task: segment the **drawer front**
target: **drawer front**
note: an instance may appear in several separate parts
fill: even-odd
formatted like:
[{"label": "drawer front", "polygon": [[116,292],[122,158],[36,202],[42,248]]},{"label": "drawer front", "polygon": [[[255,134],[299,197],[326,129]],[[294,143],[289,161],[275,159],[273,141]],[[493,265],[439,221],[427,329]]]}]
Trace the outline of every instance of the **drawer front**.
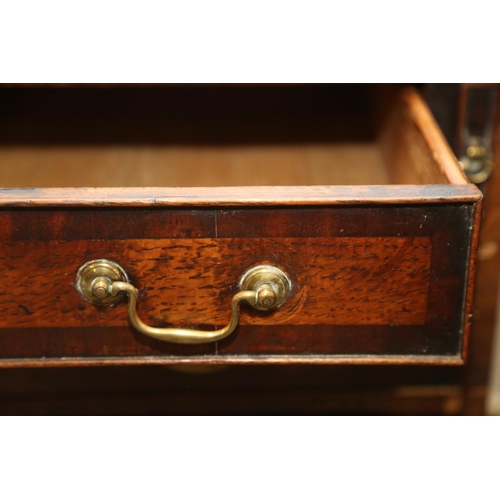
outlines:
[{"label": "drawer front", "polygon": [[[124,363],[463,363],[467,349],[481,193],[469,184],[423,100],[414,89],[378,89],[307,86],[301,89],[214,90],[197,88],[161,91],[166,104],[162,112],[135,93],[136,105],[145,115],[130,114],[126,96],[91,93],[69,117],[64,99],[48,100],[43,92],[18,93],[18,113],[4,117],[0,156],[3,183],[0,192],[0,366],[25,365]],[[251,309],[259,293],[249,290],[240,294],[240,279],[258,265],[274,266],[289,276],[288,298],[280,308],[265,312]],[[117,262],[132,283],[107,284],[106,278],[89,276],[88,285],[107,298],[120,289],[129,296],[110,308],[86,303],[78,291],[78,270],[87,262],[102,259]],[[198,329],[220,336],[219,340],[195,345],[173,344],[149,337],[157,328]],[[112,104],[103,120],[99,112],[89,113],[98,94]],[[48,110],[34,104],[50,102],[53,129],[38,128]],[[277,293],[267,281],[262,296]],[[133,305],[137,293],[141,325]],[[212,333],[227,325],[228,336]],[[243,300],[240,317],[236,305]],[[213,103],[209,112],[202,103]]]},{"label": "drawer front", "polygon": [[[3,291],[0,295],[0,357],[4,363],[19,358],[53,360],[70,359],[171,362],[285,362],[289,361],[332,362],[462,362],[468,303],[467,293],[476,203],[435,203],[424,204],[182,208],[5,208],[0,214],[1,241],[0,270]],[[75,287],[77,270],[84,262],[103,258],[118,262],[126,271],[132,284],[139,290],[138,312],[145,323],[158,327],[168,326],[214,330],[229,322],[231,297],[239,290],[239,279],[250,267],[269,263],[287,272],[292,284],[289,298],[283,306],[272,312],[260,312],[243,305],[238,327],[230,336],[217,342],[197,345],[170,344],[146,337],[130,326],[125,300],[113,307],[100,307],[84,302]]]}]

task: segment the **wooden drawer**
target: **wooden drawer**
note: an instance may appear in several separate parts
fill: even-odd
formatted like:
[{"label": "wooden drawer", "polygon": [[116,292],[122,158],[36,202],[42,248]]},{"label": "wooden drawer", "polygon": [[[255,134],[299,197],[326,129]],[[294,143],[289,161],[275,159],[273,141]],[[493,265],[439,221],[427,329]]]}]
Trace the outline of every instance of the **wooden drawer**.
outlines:
[{"label": "wooden drawer", "polygon": [[[0,189],[0,366],[37,365],[155,363],[406,363],[461,364],[466,359],[481,195],[466,179],[423,100],[415,90],[360,86],[237,87],[194,87],[154,88],[0,89],[5,112],[1,119],[0,167],[4,189]],[[84,263],[104,258],[120,264],[139,293],[138,314],[147,325],[215,331],[229,322],[231,298],[240,291],[240,278],[253,266],[270,265],[285,271],[290,281],[289,297],[281,307],[263,313],[243,303],[236,331],[220,341],[191,345],[164,342],[137,332],[127,317],[127,297],[111,308],[84,302],[77,288],[77,272]]]}]

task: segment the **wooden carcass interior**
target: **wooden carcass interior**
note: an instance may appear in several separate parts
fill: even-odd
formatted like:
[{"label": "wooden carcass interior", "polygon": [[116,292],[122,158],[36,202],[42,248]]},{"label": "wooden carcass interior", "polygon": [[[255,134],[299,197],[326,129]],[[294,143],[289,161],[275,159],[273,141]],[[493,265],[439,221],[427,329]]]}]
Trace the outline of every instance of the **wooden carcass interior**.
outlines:
[{"label": "wooden carcass interior", "polygon": [[448,183],[403,104],[398,107],[378,86],[334,85],[304,86],[187,86],[20,88],[0,88],[0,188],[81,187],[180,187],[312,185],[370,185]]}]

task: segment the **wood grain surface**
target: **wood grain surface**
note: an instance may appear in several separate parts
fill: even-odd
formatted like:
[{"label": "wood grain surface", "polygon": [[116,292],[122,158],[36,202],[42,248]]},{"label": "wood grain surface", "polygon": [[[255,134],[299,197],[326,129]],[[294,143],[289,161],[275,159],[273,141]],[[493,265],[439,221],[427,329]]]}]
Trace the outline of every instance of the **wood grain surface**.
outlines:
[{"label": "wood grain surface", "polygon": [[108,206],[125,207],[145,207],[151,206],[186,207],[256,206],[289,205],[293,206],[328,205],[399,204],[399,205],[462,202],[466,203],[479,201],[483,196],[478,188],[473,184],[457,185],[394,185],[372,186],[291,186],[269,187],[264,186],[246,187],[192,188],[62,188],[28,189],[0,188],[0,207],[104,207]]},{"label": "wood grain surface", "polygon": [[411,119],[408,108],[401,103],[400,105],[390,117],[386,126],[381,134],[381,144],[385,162],[388,168],[391,179],[394,184],[448,184],[449,181],[444,171],[438,166],[432,150],[426,147],[425,141],[419,130]]},{"label": "wood grain surface", "polygon": [[[242,208],[185,210],[177,208],[137,209],[116,208],[86,209],[5,210],[0,213],[1,265],[4,287],[0,295],[2,325],[0,347],[1,358],[165,355],[187,360],[205,356],[262,355],[415,356],[459,356],[462,337],[466,272],[469,254],[473,205],[437,205],[369,206]],[[237,290],[238,279],[249,267],[268,262],[286,269],[294,284],[289,302],[273,314],[262,314],[245,308],[239,328],[232,337],[213,346],[174,346],[144,337],[129,327],[124,305],[103,309],[84,303],[74,288],[75,272],[85,261],[107,257],[122,264],[141,293],[139,310],[144,320],[151,324],[214,328],[227,322],[230,298]]]},{"label": "wood grain surface", "polygon": [[[402,93],[402,98],[406,105],[414,126],[425,143],[425,146],[418,147],[423,154],[427,149],[432,155],[434,161],[438,168],[446,178],[448,183],[455,184],[468,184],[468,180],[459,165],[457,159],[430,111],[427,105],[420,95],[411,88],[407,88]],[[413,166],[418,167],[417,161]]]},{"label": "wood grain surface", "polygon": [[392,111],[386,115],[383,127],[381,127],[379,139],[384,160],[393,184],[447,184],[466,185],[467,181],[451,149],[426,105],[415,91],[408,89],[402,92],[399,100],[395,100]]},{"label": "wood grain surface", "polygon": [[[297,325],[320,324],[425,324],[430,277],[431,243],[429,238],[352,238],[264,238],[156,240],[125,240],[74,242],[57,241],[1,244],[0,264],[3,288],[10,292],[0,296],[0,328],[16,327],[75,327],[85,324],[89,326],[112,326],[128,324],[125,307],[99,308],[83,302],[75,289],[76,268],[90,260],[105,258],[117,261],[130,272],[132,283],[141,291],[140,312],[145,322],[158,326],[224,325],[229,320],[231,296],[239,290],[238,283],[243,273],[254,264],[273,262],[288,272],[293,284],[292,295],[285,305],[273,313],[265,314],[248,311],[241,315],[240,324],[292,324]],[[22,266],[26,277],[20,282],[19,270]],[[406,293],[401,295],[401,282],[407,287]],[[17,269],[9,269],[15,261]]]},{"label": "wood grain surface", "polygon": [[381,185],[391,183],[376,143],[354,143],[349,143],[234,146],[156,146],[152,145],[66,146],[0,146],[1,185],[6,188],[101,187],[186,187],[320,185]]}]

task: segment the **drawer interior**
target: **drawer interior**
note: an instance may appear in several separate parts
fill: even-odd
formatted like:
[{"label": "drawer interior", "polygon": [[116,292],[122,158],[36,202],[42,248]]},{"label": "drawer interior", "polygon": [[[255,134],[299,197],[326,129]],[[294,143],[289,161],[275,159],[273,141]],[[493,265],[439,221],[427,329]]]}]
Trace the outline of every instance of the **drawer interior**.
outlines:
[{"label": "drawer interior", "polygon": [[422,136],[406,103],[400,99],[400,88],[394,86],[338,85],[245,86],[192,86],[98,87],[52,87],[0,88],[0,187],[26,188],[37,187],[208,187],[219,186],[441,184],[450,182],[437,159]]}]

